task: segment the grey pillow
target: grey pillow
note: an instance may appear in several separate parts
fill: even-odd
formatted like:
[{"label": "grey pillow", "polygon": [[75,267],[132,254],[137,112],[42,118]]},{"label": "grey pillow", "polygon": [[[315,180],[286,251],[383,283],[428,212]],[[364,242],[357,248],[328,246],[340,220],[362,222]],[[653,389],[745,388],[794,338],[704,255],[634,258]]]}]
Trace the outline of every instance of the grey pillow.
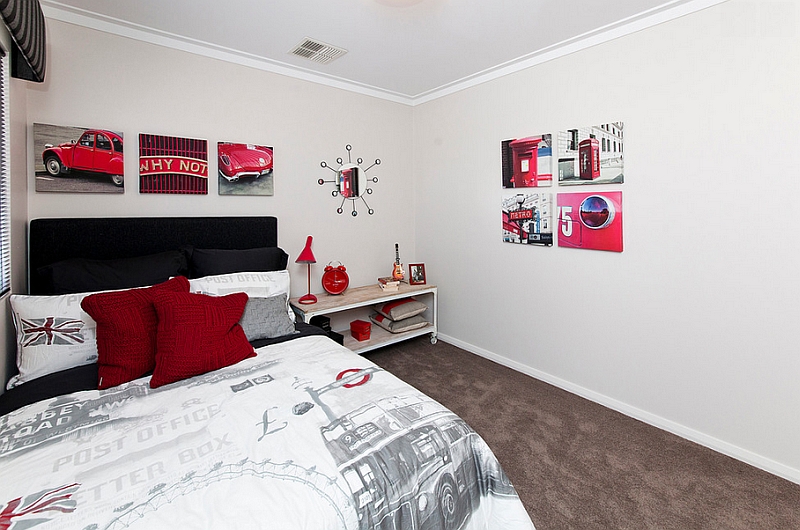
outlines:
[{"label": "grey pillow", "polygon": [[380,314],[371,314],[370,318],[372,322],[392,333],[399,333],[428,326],[430,323],[421,315],[414,316],[398,321],[394,321]]},{"label": "grey pillow", "polygon": [[429,308],[423,303],[418,301],[414,298],[405,298],[388,302],[374,306],[375,311],[393,321],[398,321],[412,317],[421,314]]},{"label": "grey pillow", "polygon": [[250,297],[246,305],[243,314],[239,322],[244,331],[248,341],[269,338],[274,338],[295,333],[296,332],[294,324],[289,317],[286,310],[287,304],[286,293],[276,296],[264,298]]}]

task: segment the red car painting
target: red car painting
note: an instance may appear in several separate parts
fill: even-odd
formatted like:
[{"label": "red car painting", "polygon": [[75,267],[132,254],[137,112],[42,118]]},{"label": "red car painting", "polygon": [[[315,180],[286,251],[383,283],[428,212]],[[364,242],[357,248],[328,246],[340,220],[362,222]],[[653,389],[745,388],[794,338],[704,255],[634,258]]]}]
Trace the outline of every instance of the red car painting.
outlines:
[{"label": "red car painting", "polygon": [[105,130],[85,130],[77,142],[62,143],[56,146],[46,144],[42,156],[46,171],[52,176],[56,176],[76,170],[105,174],[109,175],[113,184],[119,187],[124,186],[124,176],[123,137],[117,133]]},{"label": "red car painting", "polygon": [[248,144],[219,142],[218,147],[218,165],[219,175],[230,182],[235,182],[244,177],[252,177],[257,178],[273,173],[273,151],[271,147]]}]

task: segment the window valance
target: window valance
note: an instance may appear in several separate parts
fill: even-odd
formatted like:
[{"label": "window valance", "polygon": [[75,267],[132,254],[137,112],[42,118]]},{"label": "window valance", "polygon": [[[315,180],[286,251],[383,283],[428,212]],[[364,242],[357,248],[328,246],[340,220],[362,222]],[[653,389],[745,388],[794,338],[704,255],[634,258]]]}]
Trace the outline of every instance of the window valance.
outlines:
[{"label": "window valance", "polygon": [[46,53],[45,19],[38,0],[0,0],[0,15],[8,28],[14,43],[10,54],[11,58],[11,76],[18,78],[38,82],[43,82],[45,77]]}]

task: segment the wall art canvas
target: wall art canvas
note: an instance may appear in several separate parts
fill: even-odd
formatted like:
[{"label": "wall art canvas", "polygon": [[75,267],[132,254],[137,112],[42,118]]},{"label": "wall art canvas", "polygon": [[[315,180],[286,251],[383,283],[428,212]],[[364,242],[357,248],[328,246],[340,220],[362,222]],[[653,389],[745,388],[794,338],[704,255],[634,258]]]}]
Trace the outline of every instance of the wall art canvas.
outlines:
[{"label": "wall art canvas", "polygon": [[208,194],[208,152],[206,140],[164,136],[151,134],[139,134],[139,165],[140,193],[193,194]]},{"label": "wall art canvas", "polygon": [[619,252],[623,252],[623,237],[622,192],[618,191],[611,192],[583,193],[559,193],[557,197],[558,205],[558,246],[562,247]]},{"label": "wall art canvas", "polygon": [[613,122],[599,125],[571,129],[559,131],[557,144],[558,158],[558,178],[561,185],[607,184],[624,182],[624,131],[623,122]]},{"label": "wall art canvas", "polygon": [[553,195],[549,193],[517,193],[519,194],[504,196],[502,201],[503,242],[548,246],[553,245]]},{"label": "wall art canvas", "polygon": [[33,123],[35,191],[41,192],[84,193],[124,193],[124,173],[123,134],[101,128],[85,128]]},{"label": "wall art canvas", "polygon": [[268,146],[228,142],[218,142],[217,147],[218,155],[219,195],[259,195],[272,196],[274,192],[273,169],[273,148]]},{"label": "wall art canvas", "polygon": [[530,136],[522,138],[501,141],[502,161],[502,176],[503,188],[548,187],[552,185],[552,134],[545,134],[537,136]]}]

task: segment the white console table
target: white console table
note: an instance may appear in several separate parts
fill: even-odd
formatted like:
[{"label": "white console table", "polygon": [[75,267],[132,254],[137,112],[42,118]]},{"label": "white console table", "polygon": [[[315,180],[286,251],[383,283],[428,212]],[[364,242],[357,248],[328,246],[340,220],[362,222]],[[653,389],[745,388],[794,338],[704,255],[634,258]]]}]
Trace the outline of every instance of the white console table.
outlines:
[{"label": "white console table", "polygon": [[304,322],[308,323],[312,317],[319,315],[329,315],[346,311],[355,312],[374,305],[404,298],[413,297],[428,305],[428,310],[423,314],[429,323],[427,326],[402,333],[391,333],[372,322],[370,340],[358,341],[352,337],[349,329],[333,330],[344,336],[344,345],[356,353],[360,353],[429,333],[432,345],[437,342],[438,314],[437,286],[427,285],[410,285],[402,282],[397,291],[384,291],[378,284],[346,289],[341,295],[317,294],[318,301],[313,304],[300,304],[297,297],[289,300],[291,305]]}]

